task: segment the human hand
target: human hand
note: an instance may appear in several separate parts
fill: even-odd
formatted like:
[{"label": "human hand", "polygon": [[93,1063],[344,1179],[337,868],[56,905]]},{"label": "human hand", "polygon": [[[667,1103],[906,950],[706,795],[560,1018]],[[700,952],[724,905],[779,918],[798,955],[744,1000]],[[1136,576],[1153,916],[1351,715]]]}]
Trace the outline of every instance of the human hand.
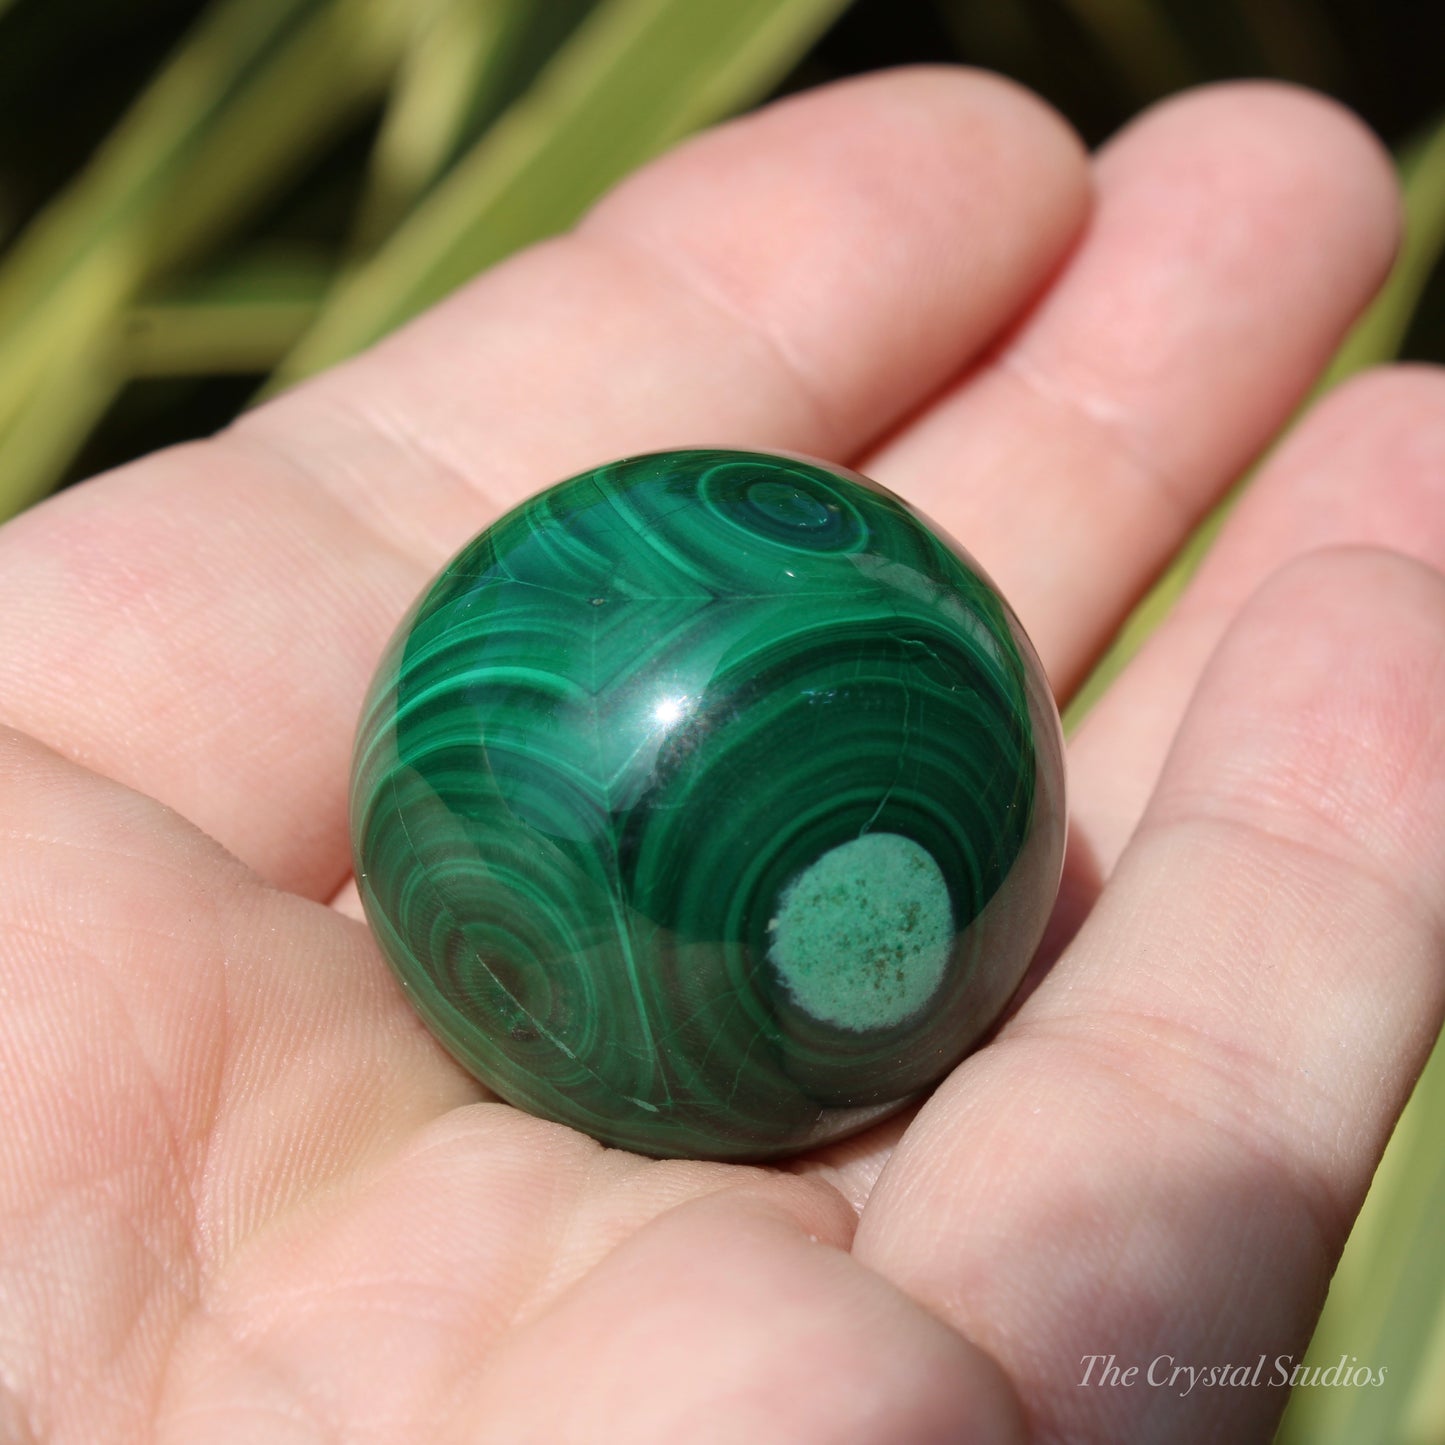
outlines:
[{"label": "human hand", "polygon": [[956,70],[892,72],[806,94],[700,138],[628,181],[570,235],[512,259],[367,355],[253,413],[215,440],[169,451],[58,497],[0,531],[0,1110],[0,1438],[8,1442],[725,1442],[1266,1441],[1284,1391],[1080,1386],[1086,1355],[1203,1365],[1301,1353],[1380,1150],[1441,1021],[1445,781],[1445,379],[1421,368],[1370,375],[1329,396],[1267,463],[1186,597],[1070,747],[1073,838],[1048,975],[1001,1031],[910,1116],[780,1169],[640,1159],[489,1100],[418,1024],[371,942],[347,882],[346,779],[355,714],[384,641],[413,594],[461,541],[538,486],[623,453],[701,443],[798,450],[853,465],[914,501],[974,553],[1011,599],[1065,699],[1155,571],[1294,408],[1389,265],[1397,210],[1387,159],[1352,119],[1321,99],[1270,85],[1203,90],[1151,111],[1088,163],[1058,118],[1005,82]]}]

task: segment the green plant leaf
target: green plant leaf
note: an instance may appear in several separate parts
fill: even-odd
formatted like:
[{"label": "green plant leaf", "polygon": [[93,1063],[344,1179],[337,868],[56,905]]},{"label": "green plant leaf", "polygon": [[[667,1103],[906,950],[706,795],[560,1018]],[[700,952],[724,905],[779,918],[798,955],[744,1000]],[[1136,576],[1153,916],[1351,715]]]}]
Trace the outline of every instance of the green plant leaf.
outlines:
[{"label": "green plant leaf", "polygon": [[26,231],[0,266],[0,512],[33,494],[32,459],[60,452],[26,436],[32,426],[38,438],[71,436],[74,426],[49,414],[71,404],[71,388],[59,366],[68,357],[77,365],[110,344],[118,318],[143,287],[213,244],[284,183],[384,88],[400,50],[408,0],[221,0],[177,51],[80,176]]},{"label": "green plant leaf", "polygon": [[315,252],[270,250],[244,255],[226,268],[134,305],[120,318],[114,343],[115,366],[126,377],[238,374],[265,374],[273,368],[310,326],[330,285],[333,268],[328,258]]},{"label": "green plant leaf", "polygon": [[1292,1396],[1276,1445],[1432,1445],[1442,1437],[1417,1433],[1412,1426],[1440,1416],[1441,1376],[1431,1370],[1445,1293],[1445,1156],[1441,1150],[1441,1122],[1445,1117],[1445,1048],[1437,1047],[1393,1136],[1334,1279],[1320,1323],[1305,1358],[1306,1367],[1329,1366],[1352,1356],[1363,1366],[1388,1370],[1383,1386],[1340,1389],[1300,1389]]},{"label": "green plant leaf", "polygon": [[[1406,1404],[1401,1434],[1405,1445],[1436,1445],[1445,1438],[1445,1282],[1436,1293],[1436,1310],[1433,1322],[1426,1335],[1410,1396]],[[1427,1244],[1437,1259],[1442,1252],[1438,1235]],[[1445,1187],[1436,1193],[1437,1203]]]},{"label": "green plant leaf", "polygon": [[126,381],[108,348],[93,346],[87,337],[84,346],[55,352],[29,399],[0,430],[0,514],[10,516],[46,495],[84,444],[91,431],[118,398]]},{"label": "green plant leaf", "polygon": [[359,206],[353,245],[363,255],[388,235],[455,157],[470,117],[502,86],[508,50],[535,11],[529,0],[420,0],[413,14],[411,35],[372,154],[366,188]]},{"label": "green plant leaf", "polygon": [[353,354],[503,256],[574,223],[585,207],[615,181],[684,134],[765,94],[846,4],[848,0],[603,0],[564,45],[525,95],[507,111],[378,253],[341,284],[312,331],[273,379],[278,386]]},{"label": "green plant leaf", "polygon": [[118,300],[134,288],[145,267],[144,250],[135,233],[193,154],[206,131],[268,54],[318,0],[232,0],[212,11],[144,93],[75,182],[33,222],[0,266],[0,423],[23,403],[29,384],[48,356],[73,345],[77,334],[106,323]]},{"label": "green plant leaf", "polygon": [[409,20],[409,0],[330,0],[279,47],[230,106],[222,110],[197,146],[193,162],[178,179],[164,210],[151,213],[145,236],[154,274],[161,274],[218,242],[259,205],[295,178],[333,138],[384,94],[400,57]]}]

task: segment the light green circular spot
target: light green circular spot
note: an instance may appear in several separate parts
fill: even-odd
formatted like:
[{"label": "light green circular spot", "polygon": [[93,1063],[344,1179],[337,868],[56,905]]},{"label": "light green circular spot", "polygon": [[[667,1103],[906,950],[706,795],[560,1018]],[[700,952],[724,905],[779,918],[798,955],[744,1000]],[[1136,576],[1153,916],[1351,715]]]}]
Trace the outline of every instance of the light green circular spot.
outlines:
[{"label": "light green circular spot", "polygon": [[777,916],[770,923],[769,957],[795,1003],[818,1021],[861,1032],[892,1026],[918,1012],[937,990],[947,966],[954,934],[947,884],[933,856],[916,842],[896,833],[867,834],[830,850],[792,880],[781,895]]}]

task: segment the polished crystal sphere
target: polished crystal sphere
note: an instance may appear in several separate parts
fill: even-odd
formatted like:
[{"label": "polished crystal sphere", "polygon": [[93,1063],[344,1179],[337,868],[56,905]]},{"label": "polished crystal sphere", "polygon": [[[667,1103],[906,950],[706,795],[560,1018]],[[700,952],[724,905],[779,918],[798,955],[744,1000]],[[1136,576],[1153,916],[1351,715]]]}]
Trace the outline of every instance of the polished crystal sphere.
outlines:
[{"label": "polished crystal sphere", "polygon": [[1037,947],[1057,891],[1066,825],[1059,720],[1040,664],[1012,612],[972,559],[901,500],[857,474],[796,456],[700,448],[624,458],[555,485],[509,513],[469,543],[425,590],[397,630],[368,693],[357,740],[351,791],[353,849],[362,902],[380,945],[421,1016],[456,1058],[505,1101],[616,1145],[654,1155],[761,1160],[840,1139],[925,1094],[983,1037],[1015,991]]}]

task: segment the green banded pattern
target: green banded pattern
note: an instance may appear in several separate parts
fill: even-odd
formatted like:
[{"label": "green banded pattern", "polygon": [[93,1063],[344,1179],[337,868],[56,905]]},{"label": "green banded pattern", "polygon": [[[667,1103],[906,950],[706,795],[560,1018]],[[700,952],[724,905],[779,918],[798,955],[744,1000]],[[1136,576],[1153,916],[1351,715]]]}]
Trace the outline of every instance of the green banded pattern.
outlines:
[{"label": "green banded pattern", "polygon": [[1061,734],[1042,669],[1014,616],[971,559],[898,499],[857,474],[795,456],[698,449],[627,458],[558,484],[502,518],[455,557],[404,618],[378,670],[361,717],[352,780],[352,839],[362,899],[378,941],[421,1015],[458,1059],[505,1100],[614,1144],[652,1154],[759,1160],[842,1138],[933,1086],[977,1043],[1014,991],[1036,948],[1058,887],[1065,828]]}]

